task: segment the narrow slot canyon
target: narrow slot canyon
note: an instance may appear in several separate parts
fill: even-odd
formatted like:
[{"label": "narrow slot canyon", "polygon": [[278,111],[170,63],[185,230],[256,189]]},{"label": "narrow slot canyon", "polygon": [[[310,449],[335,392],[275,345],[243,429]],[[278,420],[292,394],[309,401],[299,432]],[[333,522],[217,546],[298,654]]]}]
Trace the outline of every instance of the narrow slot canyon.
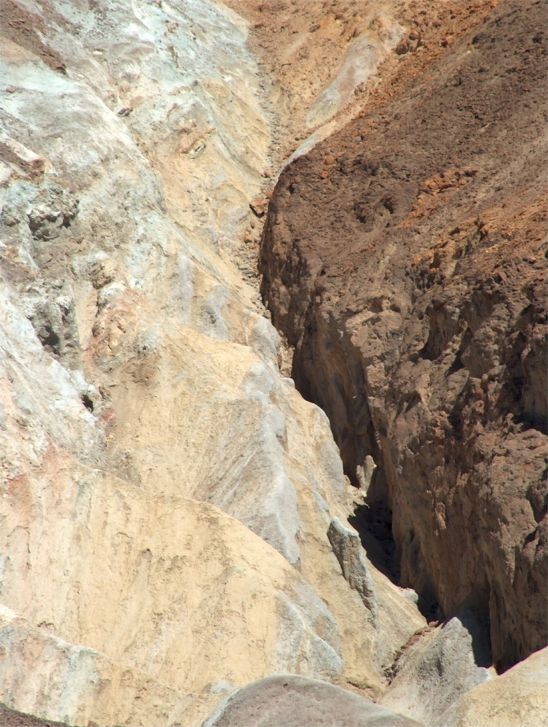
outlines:
[{"label": "narrow slot canyon", "polygon": [[131,0],[0,0],[0,727],[540,727],[548,711],[547,380],[546,215],[547,0]]}]

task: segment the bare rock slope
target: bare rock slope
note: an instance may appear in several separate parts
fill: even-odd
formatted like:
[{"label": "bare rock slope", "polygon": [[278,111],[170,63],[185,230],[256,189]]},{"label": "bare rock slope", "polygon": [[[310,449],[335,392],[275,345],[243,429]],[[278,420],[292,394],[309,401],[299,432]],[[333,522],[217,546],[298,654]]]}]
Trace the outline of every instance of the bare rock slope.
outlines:
[{"label": "bare rock slope", "polygon": [[[410,140],[418,118],[404,116],[424,91],[402,91],[401,106],[387,104],[387,91],[430,72],[474,87],[477,66],[465,66],[470,48],[499,48],[498,33],[509,37],[502,78],[518,79],[528,123],[505,126],[532,175],[538,154],[527,146],[541,99],[523,91],[543,45],[535,32],[525,44],[523,14],[494,16],[493,35],[456,40],[491,13],[491,3],[364,2],[272,3],[202,0],[2,0],[0,15],[0,724],[18,727],[59,724],[81,727],[191,727],[271,709],[272,721],[300,718],[297,703],[316,720],[346,716],[358,725],[426,723],[439,704],[465,726],[508,686],[515,696],[527,684],[516,720],[541,707],[536,654],[515,672],[485,684],[466,627],[431,628],[418,608],[416,592],[394,584],[372,545],[365,550],[348,518],[370,482],[379,495],[374,514],[393,504],[396,538],[416,521],[415,545],[402,547],[405,579],[422,588],[427,577],[446,610],[471,591],[458,567],[446,582],[435,569],[455,546],[453,523],[459,522],[445,496],[457,465],[441,472],[441,430],[430,426],[431,403],[425,371],[394,366],[400,353],[390,347],[421,305],[423,323],[408,331],[426,371],[443,378],[435,346],[463,349],[448,393],[462,403],[464,428],[450,451],[467,455],[458,484],[469,494],[477,484],[463,475],[480,471],[483,500],[462,503],[484,519],[465,536],[478,539],[489,580],[474,591],[480,605],[491,588],[493,614],[499,614],[499,593],[516,624],[511,654],[532,649],[531,628],[538,616],[540,490],[530,486],[536,476],[539,408],[527,383],[501,435],[483,422],[481,407],[505,406],[522,366],[526,382],[535,381],[540,353],[534,267],[537,187],[523,187],[524,172],[508,154],[502,171],[489,161],[493,129],[504,129],[489,105],[482,126],[468,120],[486,146],[469,151],[478,166],[448,176],[459,184],[417,197],[417,163],[396,150],[389,166],[411,185],[381,198],[381,224],[394,216],[422,254],[411,277],[397,275],[388,294],[382,275],[407,268],[408,247],[396,252],[388,224],[383,253],[378,249],[375,178],[392,190],[393,179],[353,154],[363,141],[362,119],[331,141],[340,160],[324,146],[286,171],[269,215],[267,283],[274,292],[277,256],[289,256],[284,270],[295,276],[272,313],[286,331],[283,304],[310,311],[292,322],[307,345],[297,347],[295,377],[305,393],[322,386],[329,419],[319,407],[305,400],[283,371],[287,352],[261,301],[256,268],[258,240],[271,179],[282,156],[303,138],[298,155],[347,122],[365,102],[378,112],[370,135],[378,154],[397,115]],[[470,334],[442,307],[431,343],[424,323],[438,316],[430,294],[463,258],[477,277],[489,269],[477,251],[493,245],[489,259],[505,279],[517,267],[508,311],[478,292],[513,358],[511,375],[494,336],[486,348],[498,362],[491,377],[477,379],[478,310],[463,306]],[[468,210],[481,233],[453,260],[450,240],[431,264],[425,218],[437,219],[435,201],[471,189],[486,208]],[[345,232],[322,276],[311,245],[296,267],[285,234],[306,207],[280,209],[296,190],[293,169],[300,168],[311,197],[301,223],[316,227],[321,245],[337,226]],[[357,315],[350,328],[341,328],[341,289],[330,285],[332,308],[325,308],[315,280],[338,277],[348,242],[366,230],[372,244],[367,254],[380,276],[375,294],[358,268],[344,283]],[[397,478],[411,451],[416,468],[437,462],[434,492],[408,499]],[[369,374],[378,398],[353,387],[369,343],[355,339],[370,317],[381,338]],[[529,477],[492,510],[491,471]],[[307,389],[304,364],[318,320],[327,321],[329,356],[319,347]],[[478,452],[468,441],[471,416],[483,447],[509,447],[477,470]],[[433,502],[441,552],[430,554],[421,518]],[[446,134],[438,129],[432,153],[418,153],[430,180]],[[493,185],[514,184],[503,206],[490,206],[488,171]],[[405,387],[411,390],[394,440],[391,417]],[[458,311],[473,275],[446,289]],[[515,574],[515,603],[500,561],[502,550]],[[429,694],[428,710],[409,707],[409,694]],[[360,492],[350,486],[343,468],[359,467]],[[527,237],[526,258],[519,254],[513,227]],[[342,204],[351,178],[353,193],[350,218]],[[493,617],[494,644],[509,624]],[[430,43],[440,28],[454,29],[454,37]],[[481,540],[485,518],[495,519],[487,544]],[[542,6],[532,4],[529,26],[540,20]],[[365,200],[355,191],[368,183],[373,196]],[[335,181],[338,204],[324,195]],[[472,553],[463,548],[462,568],[470,567]],[[516,314],[520,333],[505,335]],[[458,213],[463,241],[470,230]],[[470,392],[480,391],[469,416]]]},{"label": "bare rock slope", "polygon": [[[547,451],[546,422],[546,154],[544,129],[546,109],[546,1],[484,3],[474,15],[473,3],[446,3],[438,22],[408,34],[398,60],[386,72],[363,116],[286,167],[276,188],[262,242],[263,291],[275,323],[295,349],[293,372],[299,390],[326,410],[349,477],[364,486],[367,455],[377,464],[365,507],[357,516],[376,556],[402,583],[416,587],[425,605],[449,615],[464,605],[473,607],[488,624],[496,665],[506,667],[547,644],[546,593],[547,574],[545,459]],[[454,14],[469,13],[458,34],[454,28]]]},{"label": "bare rock slope", "polygon": [[243,232],[255,220],[248,203],[262,193],[270,165],[271,118],[265,102],[257,63],[248,46],[248,25],[240,16],[215,2],[44,2],[7,0],[0,4],[0,253],[1,257],[0,326],[0,650],[0,701],[11,711],[75,725],[196,726],[231,690],[276,672],[289,672],[349,685],[372,697],[382,693],[386,670],[401,647],[424,622],[413,601],[361,556],[375,593],[368,607],[345,577],[326,533],[335,517],[345,522],[351,505],[339,455],[324,412],[304,400],[278,369],[279,337],[264,313]]}]

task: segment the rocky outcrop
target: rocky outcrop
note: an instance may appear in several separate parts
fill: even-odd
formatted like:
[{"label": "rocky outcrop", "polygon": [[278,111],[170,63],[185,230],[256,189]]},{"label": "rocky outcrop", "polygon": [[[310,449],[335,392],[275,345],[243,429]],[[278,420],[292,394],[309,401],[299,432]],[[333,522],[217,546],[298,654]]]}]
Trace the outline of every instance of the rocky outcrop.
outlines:
[{"label": "rocky outcrop", "polygon": [[336,518],[330,524],[327,535],[341,568],[343,576],[350,586],[358,592],[365,606],[369,611],[374,623],[378,617],[378,604],[375,592],[375,587],[367,565],[364,551],[357,532],[345,526]]},{"label": "rocky outcrop", "polygon": [[253,30],[250,41],[267,73],[265,81],[270,99],[287,132],[276,139],[282,146],[286,155],[290,155],[301,140],[308,148],[361,110],[381,65],[402,39],[404,32],[400,19],[402,6],[392,0],[361,0],[359,6],[346,0],[324,0],[315,3],[286,0],[264,3],[253,0],[225,0],[227,4],[250,20]]},{"label": "rocky outcrop", "polygon": [[374,626],[359,594],[345,579],[326,532],[335,517],[344,522],[352,508],[340,459],[324,412],[306,402],[279,370],[280,338],[266,316],[257,290],[254,251],[243,235],[256,219],[249,202],[265,196],[272,122],[265,107],[258,64],[247,46],[248,24],[224,6],[202,0],[173,4],[158,2],[9,2],[0,5],[0,243],[2,289],[0,293],[0,582],[1,620],[0,699],[7,709],[73,725],[165,727],[198,725],[232,689],[281,671],[353,685],[364,694],[379,696],[386,682],[384,671],[402,646],[425,622],[413,602],[362,557],[372,579],[379,616]]},{"label": "rocky outcrop", "polygon": [[[466,637],[455,639],[455,690],[425,670],[425,685],[412,681],[433,653],[445,655],[443,637],[432,643],[414,591],[395,585],[381,555],[391,553],[389,538],[376,547],[347,523],[355,505],[367,492],[367,511],[385,529],[390,502],[383,491],[386,468],[376,449],[376,406],[343,384],[357,415],[338,436],[346,466],[355,457],[359,492],[350,486],[325,412],[303,399],[284,366],[289,353],[269,320],[258,291],[257,246],[277,163],[304,138],[297,155],[354,115],[374,88],[370,80],[432,53],[415,19],[432,6],[422,25],[439,28],[448,3],[370,2],[277,3],[231,2],[248,20],[216,1],[118,0],[6,0],[0,4],[0,648],[0,723],[20,727],[56,724],[83,727],[196,727],[206,720],[237,720],[261,704],[277,720],[328,718],[359,724],[410,724],[409,719],[376,705],[399,667],[392,694],[405,682],[413,694],[432,684],[432,704],[454,703],[477,674]],[[351,377],[363,382],[361,350],[333,316],[326,331],[333,335],[333,366],[347,360]],[[468,0],[454,9],[450,22],[463,34],[487,12],[480,0]],[[324,185],[337,163],[326,154],[320,174]],[[256,681],[287,672],[292,696],[278,680]],[[538,349],[524,365],[534,379]],[[523,317],[524,341],[535,318]],[[536,392],[523,399],[537,413]],[[401,519],[413,515],[402,498]],[[377,104],[384,80],[370,98]]]},{"label": "rocky outcrop", "polygon": [[451,615],[465,603],[488,623],[495,663],[503,669],[547,643],[545,584],[547,577],[545,457],[547,451],[545,381],[546,298],[542,288],[546,275],[543,130],[546,110],[545,78],[547,4],[541,1],[507,2],[497,3],[452,3],[437,7],[437,23],[417,22],[400,47],[399,59],[388,66],[362,117],[286,167],[273,195],[262,244],[263,291],[275,323],[295,349],[293,374],[300,392],[326,410],[348,474],[357,485],[367,455],[378,465],[368,490],[367,507],[356,514],[378,562],[401,583],[418,589],[424,606]]},{"label": "rocky outcrop", "polygon": [[256,727],[260,721],[261,727],[278,727],[283,724],[289,727],[329,727],[335,724],[347,727],[421,727],[418,723],[372,703],[354,694],[327,683],[288,675],[281,675],[259,681],[240,690],[226,700],[201,727]]},{"label": "rocky outcrop", "polygon": [[461,614],[461,618],[453,618],[441,626],[426,633],[406,648],[394,665],[395,674],[381,701],[383,705],[399,713],[406,715],[432,727],[449,727],[448,712],[452,710],[462,695],[493,676],[485,667],[490,664],[490,652],[485,637],[470,616]]},{"label": "rocky outcrop", "polygon": [[447,727],[521,727],[538,727],[543,721],[548,713],[548,697],[546,687],[548,676],[548,648],[534,654],[502,675],[476,687],[462,696],[451,715],[448,715]]}]

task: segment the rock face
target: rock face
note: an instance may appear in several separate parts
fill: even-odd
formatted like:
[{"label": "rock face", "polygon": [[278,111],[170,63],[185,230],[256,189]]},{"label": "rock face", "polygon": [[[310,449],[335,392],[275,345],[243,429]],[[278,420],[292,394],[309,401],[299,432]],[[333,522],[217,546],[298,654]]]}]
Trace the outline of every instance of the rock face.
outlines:
[{"label": "rock face", "polygon": [[[360,0],[359,6],[346,0],[324,0],[315,3],[286,0],[264,3],[253,0],[227,0],[226,4],[243,14],[251,21],[253,29],[251,44],[266,70],[271,101],[284,121],[291,143],[285,150],[288,154],[294,152],[296,140],[305,140],[307,147],[334,129],[342,119],[351,117],[362,108],[369,90],[369,81],[373,80],[380,65],[401,40],[404,30],[398,19],[401,10],[393,0]],[[283,135],[278,141],[285,146]]]},{"label": "rock face", "polygon": [[545,723],[548,712],[548,696],[546,688],[548,677],[548,648],[533,654],[528,658],[502,675],[475,688],[463,695],[457,704],[452,716],[448,718],[447,727],[490,727],[494,724],[498,727],[536,727]]},{"label": "rock face", "polygon": [[492,677],[488,670],[478,664],[490,665],[490,655],[486,640],[472,618],[463,615],[460,619],[455,617],[442,626],[431,631],[405,650],[395,665],[395,675],[381,701],[383,705],[397,712],[418,720],[432,727],[448,727],[448,710],[452,709],[462,695]]},{"label": "rock face", "polygon": [[272,123],[264,102],[258,66],[247,45],[248,25],[238,15],[213,2],[48,2],[6,1],[0,6],[0,253],[1,257],[0,326],[0,701],[10,710],[72,725],[167,727],[198,725],[231,690],[274,673],[289,672],[351,685],[376,697],[386,685],[385,669],[424,620],[414,603],[358,553],[373,583],[378,617],[374,625],[360,594],[345,579],[326,532],[335,517],[345,522],[351,507],[341,461],[324,412],[304,400],[278,368],[280,341],[259,299],[253,250],[242,241],[255,219],[249,202],[265,197]]},{"label": "rock face", "polygon": [[326,410],[348,474],[355,482],[368,455],[378,464],[368,491],[367,506],[356,517],[376,542],[378,560],[404,584],[417,588],[425,604],[451,615],[464,603],[488,621],[495,664],[504,668],[546,644],[547,525],[544,474],[546,451],[546,298],[544,129],[547,2],[498,2],[436,5],[437,23],[418,23],[402,42],[400,58],[388,67],[363,116],[286,167],[273,195],[262,243],[263,290],[275,323],[295,349],[293,375],[301,392]]},{"label": "rock face", "polygon": [[[399,664],[392,694],[405,679],[412,694],[414,667],[443,652],[443,638],[432,643],[414,591],[397,586],[375,565],[389,541],[366,550],[348,518],[366,490],[372,518],[397,505],[394,521],[406,582],[437,586],[444,609],[472,594],[480,604],[490,588],[495,615],[503,602],[516,624],[511,636],[524,654],[538,610],[536,558],[542,491],[531,486],[537,469],[539,343],[533,257],[540,220],[532,213],[536,187],[524,190],[521,167],[506,155],[502,171],[489,167],[493,129],[503,132],[497,114],[487,104],[479,127],[467,107],[459,112],[479,138],[462,170],[446,177],[485,205],[470,218],[482,234],[459,255],[456,273],[429,269],[427,216],[435,226],[446,184],[405,213],[415,161],[398,152],[388,168],[410,176],[401,201],[405,233],[421,255],[411,276],[389,277],[407,264],[408,247],[397,249],[388,234],[386,260],[372,242],[371,258],[394,285],[373,304],[381,343],[369,370],[361,375],[370,305],[356,293],[360,276],[348,279],[358,318],[343,332],[335,287],[332,310],[316,305],[313,257],[298,271],[310,316],[302,318],[307,344],[297,350],[295,375],[302,386],[315,316],[328,323],[329,356],[318,355],[316,385],[322,386],[347,471],[358,470],[359,493],[350,485],[325,412],[303,398],[284,369],[288,354],[261,301],[257,271],[257,246],[280,153],[304,139],[298,155],[353,116],[370,94],[379,126],[389,125],[381,95],[397,66],[402,84],[433,54],[428,34],[454,25],[462,35],[491,11],[479,0],[438,4],[415,26],[431,3],[391,2],[261,3],[231,1],[251,22],[216,0],[78,0],[4,0],[0,5],[0,706],[0,724],[34,727],[56,723],[73,727],[196,727],[206,720],[242,720],[262,704],[276,720],[338,720],[350,725],[414,725],[377,704]],[[446,59],[424,87],[429,98],[435,79],[444,105],[442,76],[479,88],[477,58],[505,40],[504,90],[529,78],[542,46],[536,31],[523,41],[524,19],[503,15],[483,34],[434,46]],[[392,189],[394,180],[362,159],[353,172],[355,143],[343,130],[349,153],[323,155],[311,209],[329,209],[324,194],[336,177],[342,202],[346,179],[370,185],[372,199],[352,201],[352,226],[338,209],[332,220],[351,233],[367,228],[377,193],[373,177]],[[488,378],[478,380],[479,308],[460,305],[489,266],[475,254],[485,249],[510,284],[500,300],[495,283],[475,296],[505,343],[489,337]],[[455,459],[442,471],[441,438],[445,419],[429,419],[441,400],[445,361],[456,346],[461,363],[450,376],[460,440],[446,440]],[[439,704],[454,703],[477,675],[466,638],[459,639],[454,691],[425,674]],[[533,174],[537,150],[525,155],[539,100],[521,88],[528,129],[515,116],[506,129]],[[466,529],[462,562],[444,582],[448,553],[457,553],[453,528],[474,513],[476,491],[485,507]],[[404,346],[394,350],[399,316],[405,337],[420,343],[420,381]],[[525,385],[504,423],[480,417],[507,405],[522,366]],[[460,312],[452,339],[424,329],[430,319],[445,333],[446,300]],[[435,490],[436,552],[421,528],[432,498],[425,485]],[[448,165],[439,131],[430,154],[417,152],[434,184],[433,157]],[[526,258],[507,255],[513,222],[527,237]],[[509,193],[502,209],[490,207],[486,176]],[[509,495],[492,495],[493,471],[515,484]],[[477,448],[491,445],[509,450],[481,464]],[[421,103],[402,91],[401,122]],[[448,281],[439,312],[433,301],[443,273]],[[466,498],[448,502],[455,474]],[[349,385],[369,375],[376,394]],[[287,672],[292,696],[279,680],[256,681]],[[371,131],[372,151],[380,156],[380,129]],[[393,423],[405,386],[413,393]],[[423,638],[425,645],[412,661],[409,645]],[[409,527],[417,528],[412,550],[404,544]],[[516,555],[514,592],[505,588]],[[313,156],[297,163],[304,171],[316,169]],[[541,6],[531,5],[530,25],[540,20]],[[416,304],[424,322],[410,329]],[[283,247],[275,240],[270,267]],[[418,280],[430,281],[419,301]],[[472,414],[478,444],[470,444]],[[416,501],[401,484],[423,493]],[[450,353],[434,357],[440,341]],[[269,240],[278,220],[269,215]],[[507,628],[502,615],[492,628]],[[433,398],[424,371],[432,374]]]},{"label": "rock face", "polygon": [[356,695],[329,684],[318,681],[287,675],[281,675],[256,682],[237,692],[218,708],[215,714],[204,723],[201,727],[255,727],[259,724],[263,727],[278,727],[283,724],[289,727],[331,727],[335,725],[344,725],[344,727],[420,727],[418,723],[389,711]]}]

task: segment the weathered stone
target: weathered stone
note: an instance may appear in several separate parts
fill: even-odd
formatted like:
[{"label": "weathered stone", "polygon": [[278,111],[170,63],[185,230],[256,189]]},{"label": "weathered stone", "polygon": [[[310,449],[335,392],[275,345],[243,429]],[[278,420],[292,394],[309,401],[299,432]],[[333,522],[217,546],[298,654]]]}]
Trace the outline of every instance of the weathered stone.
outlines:
[{"label": "weathered stone", "polygon": [[[326,410],[349,477],[359,485],[366,456],[372,456],[377,466],[358,518],[364,535],[378,544],[367,548],[373,560],[404,585],[413,586],[430,612],[450,616],[471,602],[483,611],[497,668],[506,668],[548,642],[545,595],[548,567],[545,461],[547,452],[546,320],[546,138],[543,134],[548,96],[536,91],[545,76],[546,34],[535,34],[548,20],[546,2],[504,0],[498,3],[427,3],[420,22],[415,3],[412,20],[423,42],[416,53],[407,53],[387,64],[362,116],[287,165],[272,196],[261,246],[262,289],[276,325],[295,349],[292,375],[300,392]],[[320,179],[327,152],[338,158],[327,179]],[[520,158],[518,173],[507,171]]]},{"label": "weathered stone", "polygon": [[263,217],[266,212],[268,204],[268,198],[256,198],[250,203],[250,207],[254,214],[258,217]]},{"label": "weathered stone", "polygon": [[330,727],[337,725],[348,727],[420,727],[419,723],[372,703],[353,693],[327,683],[288,675],[282,675],[261,680],[239,690],[228,698],[201,727],[255,727],[259,724],[263,727]]},{"label": "weathered stone", "polygon": [[[377,700],[383,692],[395,656],[426,627],[412,591],[398,587],[372,564],[375,555],[346,524],[357,499],[376,493],[385,462],[378,455],[358,459],[360,492],[352,497],[326,414],[302,398],[284,367],[290,355],[271,323],[258,295],[256,245],[271,193],[265,175],[298,140],[306,119],[313,125],[328,120],[295,153],[300,154],[351,116],[366,96],[363,80],[385,65],[401,31],[392,2],[363,1],[359,12],[345,0],[330,0],[330,4],[233,2],[256,25],[253,39],[247,21],[214,0],[68,3],[64,0],[6,0],[0,6],[0,523],[0,702],[0,720],[47,720],[85,727],[196,727],[234,690],[275,673],[292,673],[293,699],[277,701],[288,721],[305,716],[359,725],[410,724],[409,720],[325,683],[300,678],[331,680]],[[355,398],[345,421],[351,437],[361,438],[381,404]],[[327,191],[347,165],[346,155],[325,148],[315,178]],[[368,291],[394,336],[400,321],[385,291]],[[332,347],[333,361],[358,381],[365,371],[357,358],[341,356],[338,344]],[[533,383],[543,350],[535,343],[523,359],[527,378]],[[523,406],[537,418],[542,387],[532,384]],[[424,183],[433,195],[461,177],[449,174]],[[306,293],[308,272],[322,274],[322,259],[313,259],[298,270]],[[236,693],[225,709],[246,705],[250,686]],[[447,2],[420,4],[435,21]],[[529,492],[534,512],[542,512],[542,489]],[[476,21],[486,0],[466,0]],[[360,225],[369,225],[367,204],[354,210]],[[327,381],[347,395],[347,379]],[[273,62],[258,61],[259,40]],[[437,504],[435,521],[445,523],[448,514]],[[301,195],[300,181],[287,194]]]},{"label": "weathered stone", "polygon": [[372,620],[376,620],[378,608],[373,580],[369,573],[359,535],[356,531],[343,525],[336,517],[330,524],[327,535],[341,567],[343,575],[351,587],[358,592],[364,604],[371,614]]},{"label": "weathered stone", "polygon": [[547,723],[548,711],[548,648],[534,653],[525,660],[500,676],[476,687],[462,696],[455,708],[445,715],[444,727],[539,727]]},{"label": "weathered stone", "polygon": [[42,175],[46,167],[46,160],[33,152],[18,141],[9,137],[6,133],[0,133],[0,159],[10,162],[18,166],[32,177]]},{"label": "weathered stone", "polygon": [[428,632],[401,655],[396,664],[396,674],[380,703],[391,709],[423,722],[431,727],[446,727],[445,712],[466,692],[490,678],[490,673],[481,665],[490,665],[490,654],[485,637],[470,615],[461,619],[455,617],[445,624]]},{"label": "weathered stone", "polygon": [[27,221],[33,237],[37,240],[52,240],[58,237],[64,229],[70,227],[78,212],[78,200],[64,190],[56,186],[51,186],[42,189],[32,203],[27,213]]},{"label": "weathered stone", "polygon": [[[16,709],[50,719],[82,724],[91,717],[100,725],[168,725],[170,714],[184,704],[188,724],[208,711],[223,695],[210,691],[210,686],[223,679],[235,685],[285,669],[328,679],[336,678],[341,671],[340,642],[337,626],[324,603],[281,555],[237,521],[205,503],[171,498],[150,499],[136,488],[94,472],[76,471],[76,482],[65,474],[56,481],[59,502],[53,493],[42,501],[49,514],[44,519],[39,554],[32,552],[37,567],[16,585],[12,576],[21,571],[22,557],[15,547],[17,534],[7,540],[9,556],[3,597],[13,603],[15,588],[35,595],[34,602],[21,605],[26,617],[5,608],[0,613],[0,701]],[[17,506],[5,527],[11,533],[18,527],[33,530],[32,515],[25,518]],[[61,537],[66,544],[57,559],[64,573],[52,572],[45,583],[38,564],[50,562],[61,549]],[[111,673],[120,675],[128,670],[124,691],[105,687]],[[66,593],[80,595],[74,609]],[[141,699],[128,706],[139,689],[144,690]]]},{"label": "weathered stone", "polygon": [[131,4],[101,0],[96,4],[12,0],[0,5],[0,131],[47,162],[43,174],[33,175],[3,146],[0,223],[2,280],[0,295],[0,579],[2,601],[12,614],[2,629],[0,696],[7,708],[80,725],[148,727],[196,726],[230,689],[279,671],[352,683],[371,696],[383,691],[385,665],[424,621],[413,604],[379,574],[371,572],[385,612],[374,630],[359,594],[347,584],[326,535],[331,519],[348,517],[350,510],[340,458],[325,414],[304,400],[278,369],[280,338],[265,315],[256,284],[256,254],[242,238],[254,217],[248,201],[268,196],[263,171],[277,161],[269,158],[275,122],[268,109],[261,69],[248,47],[247,22],[214,0],[194,0],[173,5],[137,0]]}]

